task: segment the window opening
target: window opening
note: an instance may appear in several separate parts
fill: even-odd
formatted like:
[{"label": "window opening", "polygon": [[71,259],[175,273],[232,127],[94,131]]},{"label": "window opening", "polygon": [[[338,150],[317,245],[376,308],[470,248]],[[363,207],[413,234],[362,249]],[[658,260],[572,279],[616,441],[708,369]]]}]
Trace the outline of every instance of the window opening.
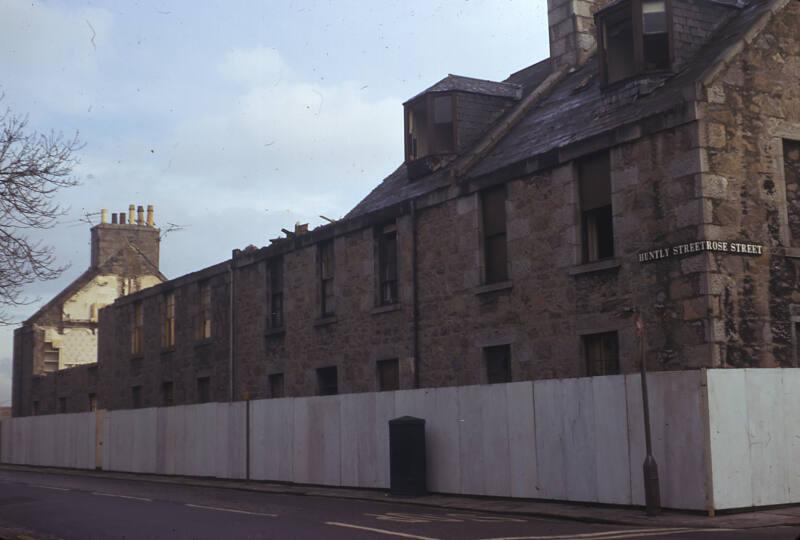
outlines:
[{"label": "window opening", "polygon": [[317,371],[318,392],[319,396],[334,395],[338,394],[338,370],[336,366],[329,366],[331,367],[318,368]]},{"label": "window opening", "polygon": [[620,370],[619,365],[619,357],[618,336],[617,332],[607,332],[605,333],[592,334],[583,336],[584,354],[589,376],[599,376],[604,375],[619,374]]},{"label": "window opening", "polygon": [[396,229],[394,225],[384,227],[380,233],[379,240],[379,304],[386,305],[397,303],[398,299],[397,240]]},{"label": "window opening", "polygon": [[269,267],[270,314],[270,327],[275,329],[284,327],[283,283],[283,258],[278,258],[271,261]]},{"label": "window opening", "polygon": [[377,361],[377,370],[379,391],[394,391],[399,389],[399,363],[398,359],[389,359],[385,360]]},{"label": "window opening", "polygon": [[282,373],[275,373],[268,376],[269,388],[269,396],[272,398],[281,398],[285,397],[284,374]]},{"label": "window opening", "polygon": [[174,293],[168,293],[164,298],[162,319],[163,323],[162,332],[162,347],[167,348],[175,347],[175,297]]},{"label": "window opening", "polygon": [[505,205],[506,201],[506,186],[499,186],[482,192],[481,201],[483,224],[483,240],[485,283],[490,284],[508,280],[506,217]]},{"label": "window opening", "polygon": [[510,345],[502,345],[500,346],[493,346],[484,348],[484,355],[486,367],[487,380],[488,384],[504,383],[512,382],[511,365],[511,349]]},{"label": "window opening", "polygon": [[610,162],[608,152],[581,161],[578,166],[578,173],[580,197],[583,258],[584,263],[614,257],[614,239],[610,179]]},{"label": "window opening", "polygon": [[335,312],[335,300],[333,288],[334,282],[334,244],[332,240],[324,242],[319,245],[320,279],[321,303],[321,316],[326,317],[333,316]]}]

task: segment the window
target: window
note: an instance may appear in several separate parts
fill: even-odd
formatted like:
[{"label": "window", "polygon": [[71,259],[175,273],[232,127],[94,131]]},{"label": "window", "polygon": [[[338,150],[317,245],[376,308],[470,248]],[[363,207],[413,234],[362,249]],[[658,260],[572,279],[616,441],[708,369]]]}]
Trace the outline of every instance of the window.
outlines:
[{"label": "window", "polygon": [[55,348],[51,342],[45,342],[44,346],[43,363],[43,373],[50,373],[58,371],[59,367],[59,349]]},{"label": "window", "polygon": [[196,337],[199,341],[212,338],[212,293],[210,284],[207,282],[199,284],[199,309],[197,321]]},{"label": "window", "polygon": [[336,366],[326,367],[317,369],[318,395],[324,396],[329,395],[334,395],[338,394],[338,370]]},{"label": "window", "polygon": [[335,298],[333,289],[334,281],[334,246],[333,239],[319,244],[319,261],[320,283],[321,317],[328,317],[333,316],[335,312]]},{"label": "window", "polygon": [[613,257],[614,247],[613,218],[611,200],[610,171],[610,155],[606,152],[580,161],[578,165],[578,174],[580,197],[582,243],[583,252],[582,258],[585,263]]},{"label": "window", "polygon": [[511,371],[511,350],[510,345],[502,345],[500,346],[493,346],[484,348],[484,356],[486,368],[487,380],[488,384],[505,383],[511,382],[512,378]]},{"label": "window", "polygon": [[89,411],[93,412],[97,410],[97,397],[95,393],[89,393],[88,396]]},{"label": "window", "polygon": [[133,306],[133,315],[131,341],[131,353],[134,355],[138,355],[142,354],[143,330],[143,307],[141,302],[136,302]]},{"label": "window", "polygon": [[427,94],[406,105],[406,159],[412,161],[433,154],[449,153],[455,151],[454,120],[454,98],[448,94]]},{"label": "window", "polygon": [[166,381],[162,383],[162,406],[170,406],[174,405],[174,385],[172,381]]},{"label": "window", "polygon": [[398,359],[389,359],[385,360],[377,361],[377,370],[379,391],[394,391],[399,389],[399,363]]},{"label": "window", "polygon": [[169,293],[164,296],[162,320],[162,348],[170,348],[175,346],[175,293]]},{"label": "window", "polygon": [[792,347],[792,365],[796,367],[800,366],[800,320],[793,320],[791,329]]},{"label": "window", "polygon": [[210,377],[201,377],[197,379],[197,401],[200,403],[208,403],[211,399]]},{"label": "window", "polygon": [[584,354],[587,366],[587,371],[589,376],[595,376],[617,374],[620,372],[619,365],[619,359],[618,336],[617,332],[608,332],[588,335],[583,336],[583,342]]},{"label": "window", "polygon": [[275,373],[268,376],[269,390],[269,396],[272,398],[281,398],[285,397],[284,378],[284,373]]},{"label": "window", "polygon": [[500,186],[481,192],[481,209],[483,225],[484,282],[488,284],[506,281],[508,277],[506,222],[506,213],[505,209],[506,197],[506,186]]},{"label": "window", "polygon": [[398,282],[397,237],[395,225],[388,225],[379,230],[378,245],[379,295],[379,305],[387,305],[397,303],[398,299]]},{"label": "window", "polygon": [[800,247],[800,141],[783,140],[784,171],[789,227],[792,246]]},{"label": "window", "polygon": [[275,329],[284,327],[284,310],[283,293],[284,281],[283,276],[284,272],[283,263],[283,259],[279,257],[270,261],[269,268],[269,294],[270,316],[269,327]]},{"label": "window", "polygon": [[34,400],[32,404],[32,415],[35,416],[39,415],[40,408],[39,404],[40,405],[38,400]]},{"label": "window", "polygon": [[63,414],[67,412],[67,401],[66,397],[60,397],[59,400],[58,413]]},{"label": "window", "polygon": [[142,408],[142,387],[139,385],[132,387],[131,391],[132,399],[132,408]]},{"label": "window", "polygon": [[609,84],[646,72],[671,69],[671,39],[668,0],[628,0],[612,7],[598,15],[598,25],[601,47],[601,60],[605,82]]}]

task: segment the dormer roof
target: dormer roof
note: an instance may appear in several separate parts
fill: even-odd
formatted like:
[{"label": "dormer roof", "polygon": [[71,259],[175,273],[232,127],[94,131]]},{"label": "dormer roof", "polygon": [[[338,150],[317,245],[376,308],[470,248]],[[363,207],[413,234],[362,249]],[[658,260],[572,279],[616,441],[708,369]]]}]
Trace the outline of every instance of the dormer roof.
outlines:
[{"label": "dormer roof", "polygon": [[517,100],[521,98],[522,94],[522,86],[511,82],[498,82],[449,74],[449,75],[404,103],[405,105],[423,95],[438,92],[449,92],[454,91],[492,96]]}]

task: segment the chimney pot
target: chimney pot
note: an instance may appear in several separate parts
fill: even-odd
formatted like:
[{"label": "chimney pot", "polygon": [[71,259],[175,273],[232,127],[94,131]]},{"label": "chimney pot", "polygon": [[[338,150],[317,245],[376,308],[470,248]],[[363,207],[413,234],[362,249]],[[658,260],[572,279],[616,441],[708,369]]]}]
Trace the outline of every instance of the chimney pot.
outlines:
[{"label": "chimney pot", "polygon": [[103,224],[107,223],[108,219],[108,210],[106,209],[101,209],[101,224]]},{"label": "chimney pot", "polygon": [[144,207],[140,205],[137,209],[137,225],[142,226],[143,226],[145,222],[144,219]]},{"label": "chimney pot", "polygon": [[117,213],[112,213],[111,218],[111,223],[113,224],[117,224],[118,222],[118,217]]},{"label": "chimney pot", "polygon": [[135,224],[135,219],[136,219],[135,215],[136,209],[135,205],[131,204],[129,205],[128,214],[128,223],[132,225]]},{"label": "chimney pot", "polygon": [[152,205],[148,205],[147,208],[147,226],[152,227],[156,226],[155,225],[154,220],[154,206]]},{"label": "chimney pot", "polygon": [[125,212],[121,212],[119,215],[119,224],[123,225],[126,224],[126,214]]}]

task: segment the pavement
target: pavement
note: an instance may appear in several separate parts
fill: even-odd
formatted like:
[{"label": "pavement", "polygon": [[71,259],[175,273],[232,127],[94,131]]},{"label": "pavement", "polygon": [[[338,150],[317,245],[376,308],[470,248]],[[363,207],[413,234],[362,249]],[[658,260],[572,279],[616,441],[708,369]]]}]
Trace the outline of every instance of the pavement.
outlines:
[{"label": "pavement", "polygon": [[274,494],[342,499],[399,504],[452,511],[462,511],[556,519],[587,523],[633,526],[647,528],[734,529],[750,529],[784,527],[800,527],[800,505],[710,516],[703,514],[675,511],[663,511],[660,515],[652,517],[646,515],[643,508],[637,507],[579,504],[500,498],[476,497],[436,494],[419,497],[393,497],[383,490],[338,488],[255,481],[251,481],[78,470],[8,465],[2,464],[0,471],[33,472],[58,476],[69,476],[117,480],[133,480],[163,485],[188,486]]}]

